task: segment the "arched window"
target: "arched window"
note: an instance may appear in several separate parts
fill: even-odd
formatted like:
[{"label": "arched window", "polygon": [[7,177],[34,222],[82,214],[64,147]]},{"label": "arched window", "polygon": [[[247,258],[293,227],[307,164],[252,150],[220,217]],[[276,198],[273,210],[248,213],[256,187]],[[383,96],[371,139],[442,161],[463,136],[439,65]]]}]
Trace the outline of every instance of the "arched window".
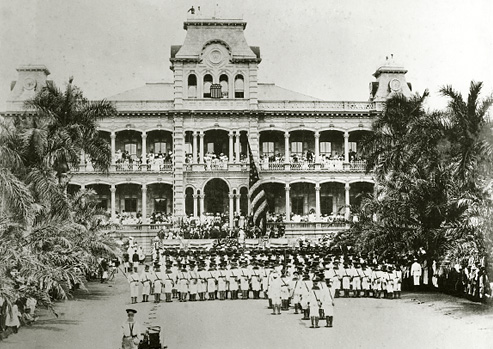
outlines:
[{"label": "arched window", "polygon": [[229,88],[228,77],[226,74],[222,74],[220,77],[220,81],[222,96],[224,98],[228,98],[229,92]]},{"label": "arched window", "polygon": [[190,74],[188,77],[188,98],[196,98],[197,96],[197,79],[195,74]]},{"label": "arched window", "polygon": [[212,76],[209,74],[208,74],[204,76],[203,93],[204,98],[211,98],[211,91],[210,91],[213,80]]},{"label": "arched window", "polygon": [[234,82],[235,92],[235,98],[244,98],[244,80],[242,75],[238,74],[235,78],[235,84]]}]

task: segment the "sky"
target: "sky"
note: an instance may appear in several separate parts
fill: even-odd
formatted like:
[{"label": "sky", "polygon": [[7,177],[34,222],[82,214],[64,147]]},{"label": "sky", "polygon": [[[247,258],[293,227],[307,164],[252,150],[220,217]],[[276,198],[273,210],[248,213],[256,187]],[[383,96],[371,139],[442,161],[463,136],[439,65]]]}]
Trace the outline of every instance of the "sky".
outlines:
[{"label": "sky", "polygon": [[5,110],[5,101],[9,98],[10,83],[17,78],[16,68],[23,64],[45,64],[51,73],[49,78],[62,87],[72,75],[75,82],[89,99],[102,99],[143,85],[147,82],[172,81],[172,73],[169,68],[170,46],[182,44],[186,34],[182,24],[187,18],[187,10],[192,6],[219,18],[243,18],[247,23],[245,34],[249,46],[260,46],[262,59],[258,75],[260,82],[273,82],[282,87],[329,101],[367,101],[369,96],[369,83],[374,81],[373,73],[392,53],[396,62],[408,69],[407,81],[412,83],[414,92],[422,93],[427,88],[432,93],[427,103],[430,109],[444,108],[447,100],[438,93],[440,87],[450,84],[466,96],[471,80],[484,81],[484,96],[493,93],[493,0],[460,1],[456,0],[303,0],[123,0],[0,0],[0,111]]}]

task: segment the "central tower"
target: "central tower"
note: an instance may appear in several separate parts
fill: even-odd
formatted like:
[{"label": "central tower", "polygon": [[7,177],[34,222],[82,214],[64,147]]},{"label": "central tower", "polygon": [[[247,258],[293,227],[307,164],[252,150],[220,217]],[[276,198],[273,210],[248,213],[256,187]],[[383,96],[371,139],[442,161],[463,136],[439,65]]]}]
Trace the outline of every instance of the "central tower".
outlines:
[{"label": "central tower", "polygon": [[212,104],[220,107],[222,105],[230,109],[235,109],[235,100],[243,107],[238,109],[257,109],[258,103],[258,86],[257,75],[258,65],[261,61],[259,47],[249,47],[243,34],[247,24],[243,20],[237,19],[195,18],[193,16],[184,23],[184,29],[188,32],[183,45],[171,46],[171,69],[174,73],[174,103],[175,109],[203,109],[203,105],[211,105],[210,99],[227,100],[232,103],[218,103]]}]

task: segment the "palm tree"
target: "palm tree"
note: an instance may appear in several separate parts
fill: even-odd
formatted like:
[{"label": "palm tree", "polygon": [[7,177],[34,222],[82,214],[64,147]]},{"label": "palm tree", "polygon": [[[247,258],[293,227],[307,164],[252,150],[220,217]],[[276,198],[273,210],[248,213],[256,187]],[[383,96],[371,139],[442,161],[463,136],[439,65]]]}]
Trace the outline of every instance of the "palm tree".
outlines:
[{"label": "palm tree", "polygon": [[71,77],[64,92],[49,82],[34,98],[26,102],[26,107],[35,110],[37,114],[34,118],[36,123],[44,121],[46,125],[45,129],[47,141],[44,157],[44,161],[55,170],[59,180],[69,172],[70,167],[76,167],[79,163],[82,150],[89,155],[95,166],[103,171],[107,171],[111,163],[111,150],[109,144],[100,135],[97,129],[97,120],[116,114],[116,110],[110,102],[104,100],[100,101],[90,101],[85,98],[81,90],[72,84],[73,79]]}]

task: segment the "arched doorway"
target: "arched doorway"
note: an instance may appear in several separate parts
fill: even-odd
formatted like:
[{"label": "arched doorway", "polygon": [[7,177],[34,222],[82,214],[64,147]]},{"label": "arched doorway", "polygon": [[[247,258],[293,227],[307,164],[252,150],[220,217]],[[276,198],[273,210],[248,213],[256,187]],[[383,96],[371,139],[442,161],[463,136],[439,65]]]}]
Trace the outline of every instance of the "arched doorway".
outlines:
[{"label": "arched doorway", "polygon": [[294,215],[303,216],[307,216],[310,214],[315,214],[315,184],[303,182],[291,184],[290,196],[291,204],[291,211]]},{"label": "arched doorway", "polygon": [[205,208],[205,212],[214,214],[221,213],[228,213],[229,207],[229,188],[227,183],[223,180],[218,178],[214,178],[208,182],[205,186],[204,191],[205,196],[204,199]]},{"label": "arched doorway", "polygon": [[194,199],[193,194],[194,196],[194,192],[193,188],[189,187],[185,190],[185,213],[188,217],[189,216],[194,214]]}]

